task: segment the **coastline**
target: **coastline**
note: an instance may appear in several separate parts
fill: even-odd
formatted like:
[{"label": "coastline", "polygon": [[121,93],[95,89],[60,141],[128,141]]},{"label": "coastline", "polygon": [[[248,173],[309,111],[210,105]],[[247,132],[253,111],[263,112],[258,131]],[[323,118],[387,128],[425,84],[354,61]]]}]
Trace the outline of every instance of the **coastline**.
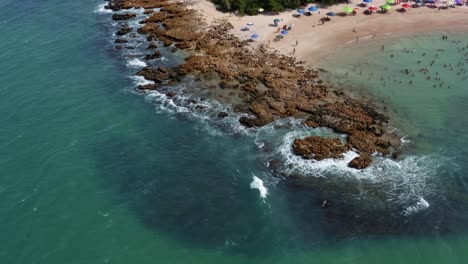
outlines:
[{"label": "coastline", "polygon": [[[272,27],[272,16],[238,17],[216,11],[214,5],[207,1],[183,3],[179,1],[149,0],[110,0],[107,9],[126,12],[113,15],[113,20],[123,21],[134,18],[135,14],[128,11],[133,8],[143,8],[147,17],[131,27],[124,22],[117,32],[116,49],[131,48],[119,44],[128,42],[126,36],[135,37],[137,33],[146,37],[149,53],[140,57],[148,62],[161,57],[160,46],[166,47],[173,52],[187,50],[190,54],[181,65],[169,68],[162,66],[147,66],[135,73],[151,82],[137,87],[141,92],[156,91],[175,101],[180,94],[176,91],[168,91],[166,87],[182,83],[187,76],[196,80],[195,88],[191,88],[193,94],[198,90],[206,92],[209,98],[230,106],[236,112],[246,114],[238,120],[241,125],[248,127],[262,127],[282,118],[290,117],[304,120],[303,124],[311,128],[324,127],[332,129],[335,133],[348,136],[343,140],[313,136],[295,139],[292,145],[293,153],[307,160],[342,159],[347,151],[354,151],[359,154],[347,165],[353,168],[363,169],[371,165],[375,154],[396,158],[400,155],[401,137],[395,129],[389,126],[389,118],[378,112],[374,103],[363,98],[355,98],[325,83],[321,77],[322,71],[309,69],[318,61],[317,51],[327,47],[327,52],[320,52],[321,57],[339,48],[333,45],[353,45],[348,36],[376,34],[377,28],[385,32],[400,29],[403,33],[418,14],[377,14],[370,16],[337,17],[321,26],[306,24],[310,17],[301,18],[286,37],[278,43],[264,43],[280,28]],[[268,27],[269,31],[255,41],[243,37]],[[407,18],[406,23],[397,23],[393,20],[392,26],[381,27],[381,24],[396,16]],[[362,31],[358,26],[369,19],[379,22]],[[197,105],[195,109],[204,108],[195,100],[178,100],[178,103]],[[247,33],[239,30],[246,20],[254,24]],[[280,23],[286,24],[298,19],[291,16]],[[452,20],[447,20],[439,25],[452,25]],[[229,113],[218,113],[218,118],[225,118]],[[465,15],[464,7],[458,14]],[[466,22],[461,21],[462,29]],[[279,15],[283,17],[292,12]],[[331,8],[340,8],[340,4]]]}]

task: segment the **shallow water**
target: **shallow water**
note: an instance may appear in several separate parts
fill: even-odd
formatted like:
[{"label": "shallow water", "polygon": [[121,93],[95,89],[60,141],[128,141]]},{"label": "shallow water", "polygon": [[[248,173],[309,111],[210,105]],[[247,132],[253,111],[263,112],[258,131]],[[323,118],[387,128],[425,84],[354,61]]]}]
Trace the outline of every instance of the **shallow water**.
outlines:
[{"label": "shallow water", "polygon": [[[464,263],[468,257],[466,251],[468,239],[457,227],[466,220],[466,208],[454,208],[449,218],[450,228],[460,232],[448,232],[444,235],[426,226],[420,230],[430,230],[425,237],[410,227],[408,232],[392,236],[368,235],[345,225],[346,219],[335,222],[318,206],[331,185],[320,183],[324,190],[296,188],[278,179],[264,164],[274,157],[289,160],[291,166],[283,169],[299,168],[291,158],[287,142],[295,134],[331,134],[325,129],[309,131],[296,122],[282,121],[256,132],[240,129],[231,122],[216,122],[202,112],[194,116],[175,106],[160,95],[139,96],[132,91],[137,82],[131,76],[141,65],[129,61],[113,48],[110,15],[98,11],[99,2],[92,0],[70,2],[56,1],[7,1],[0,2],[0,68],[3,73],[0,77],[0,220],[1,263],[285,263],[376,263]],[[451,152],[463,139],[446,150],[435,140],[419,139],[410,127],[402,126],[415,143],[417,154],[451,153],[456,167],[434,170],[444,172],[446,190],[461,188],[454,194],[464,207],[466,191],[463,187],[466,155],[460,150]],[[337,161],[317,164],[301,164],[301,168],[310,168],[311,172],[330,176],[331,182],[338,186],[348,178],[355,185],[356,171],[346,171]],[[393,164],[383,158],[381,164],[363,174],[366,180],[373,175],[387,175],[371,171],[392,171],[403,164],[401,175],[412,175],[414,180],[406,184],[428,186],[427,181],[415,181],[433,177],[429,172],[419,178],[419,171],[404,166],[405,161]],[[459,96],[449,104],[456,106],[446,116],[464,111],[463,97]],[[401,124],[414,124],[410,114],[397,112]],[[463,130],[463,122],[456,122],[450,131]],[[179,58],[175,55],[160,63],[176,63]],[[439,203],[424,196],[432,208]],[[263,199],[260,194],[263,185],[268,190]],[[400,181],[387,181],[390,185],[403,182],[407,179],[402,177]],[[412,188],[403,188],[405,194],[411,193]],[[415,157],[408,154],[408,165]],[[436,197],[448,194],[443,190]],[[415,223],[426,222],[424,218]]]}]

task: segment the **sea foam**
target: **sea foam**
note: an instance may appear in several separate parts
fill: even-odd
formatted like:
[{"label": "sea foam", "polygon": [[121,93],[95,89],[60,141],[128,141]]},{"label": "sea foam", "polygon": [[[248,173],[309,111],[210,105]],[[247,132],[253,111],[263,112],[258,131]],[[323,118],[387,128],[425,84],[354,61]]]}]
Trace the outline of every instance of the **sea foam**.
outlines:
[{"label": "sea foam", "polygon": [[108,3],[102,3],[104,4],[100,4],[94,12],[99,13],[111,13],[114,12],[110,9],[107,9],[105,8],[107,4]]},{"label": "sea foam", "polygon": [[255,176],[253,176],[253,180],[250,184],[250,188],[253,189],[258,189],[260,194],[260,197],[264,199],[265,199],[268,193],[268,190],[264,185],[262,180]]}]

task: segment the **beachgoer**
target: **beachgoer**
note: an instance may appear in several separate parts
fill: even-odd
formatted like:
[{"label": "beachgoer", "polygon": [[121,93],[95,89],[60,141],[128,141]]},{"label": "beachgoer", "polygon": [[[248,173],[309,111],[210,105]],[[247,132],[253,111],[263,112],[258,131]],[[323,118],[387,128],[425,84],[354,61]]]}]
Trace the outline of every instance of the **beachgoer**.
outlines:
[{"label": "beachgoer", "polygon": [[381,51],[384,51],[384,45],[381,46]]}]

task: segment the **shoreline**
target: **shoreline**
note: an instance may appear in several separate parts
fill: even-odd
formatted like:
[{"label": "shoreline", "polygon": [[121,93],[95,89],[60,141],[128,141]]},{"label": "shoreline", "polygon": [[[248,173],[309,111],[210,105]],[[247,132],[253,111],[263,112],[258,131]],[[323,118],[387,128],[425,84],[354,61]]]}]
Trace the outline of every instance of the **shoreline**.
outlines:
[{"label": "shoreline", "polygon": [[[186,93],[195,94],[199,91],[206,96],[231,107],[235,113],[242,113],[238,123],[246,127],[262,127],[280,119],[290,117],[303,120],[303,125],[311,128],[324,127],[332,129],[337,135],[346,135],[345,139],[310,136],[303,138],[296,138],[291,147],[293,153],[305,159],[321,160],[333,158],[342,159],[345,153],[352,150],[359,154],[347,165],[356,169],[363,169],[371,165],[376,154],[397,159],[401,150],[401,134],[389,125],[389,118],[378,111],[374,101],[363,98],[355,98],[338,87],[332,87],[321,78],[325,74],[320,70],[312,70],[309,64],[287,54],[287,49],[280,51],[261,45],[262,40],[252,43],[235,32],[244,18],[238,18],[216,11],[209,1],[197,1],[187,5],[177,1],[153,0],[110,0],[107,8],[116,11],[124,11],[118,14],[114,13],[113,20],[124,20],[117,32],[116,49],[131,48],[120,43],[126,43],[124,38],[140,35],[146,38],[147,49],[138,57],[148,62],[159,59],[163,48],[173,52],[180,50],[188,51],[188,57],[178,66],[165,67],[158,63],[152,63],[135,73],[153,83],[138,86],[139,92],[156,91],[171,99],[175,103],[202,107],[203,98],[182,101],[183,93],[168,88],[183,82],[188,78],[192,78],[196,81]],[[130,27],[125,21],[136,17],[131,13],[130,8],[141,8],[146,16]],[[300,25],[296,25],[287,37],[302,33]],[[217,115],[221,120],[230,114],[224,112]],[[309,50],[301,41],[298,48]],[[259,19],[272,19],[269,17],[260,15]],[[286,40],[279,45],[290,45]],[[335,36],[336,32],[327,33]],[[238,19],[234,24],[230,21]],[[272,28],[267,23],[263,25]]]}]

